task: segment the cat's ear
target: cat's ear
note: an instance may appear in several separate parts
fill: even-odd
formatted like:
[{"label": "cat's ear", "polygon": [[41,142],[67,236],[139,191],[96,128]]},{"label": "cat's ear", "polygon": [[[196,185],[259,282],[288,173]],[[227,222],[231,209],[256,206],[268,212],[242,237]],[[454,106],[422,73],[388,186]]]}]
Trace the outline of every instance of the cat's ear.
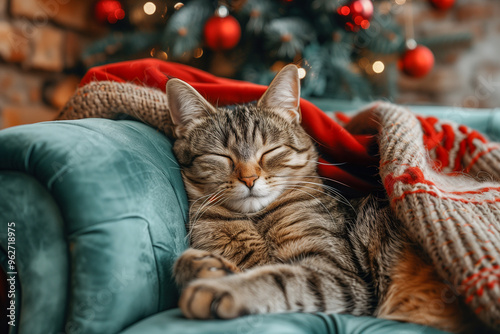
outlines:
[{"label": "cat's ear", "polygon": [[285,111],[285,116],[295,122],[300,123],[301,119],[300,108],[300,82],[297,65],[289,64],[280,71],[273,80],[264,94],[259,100],[257,104],[258,107],[266,108]]},{"label": "cat's ear", "polygon": [[182,131],[191,120],[210,114],[214,114],[216,112],[215,108],[190,85],[179,79],[173,78],[168,80],[166,87],[167,100],[170,113],[173,122],[176,127],[176,132]]}]

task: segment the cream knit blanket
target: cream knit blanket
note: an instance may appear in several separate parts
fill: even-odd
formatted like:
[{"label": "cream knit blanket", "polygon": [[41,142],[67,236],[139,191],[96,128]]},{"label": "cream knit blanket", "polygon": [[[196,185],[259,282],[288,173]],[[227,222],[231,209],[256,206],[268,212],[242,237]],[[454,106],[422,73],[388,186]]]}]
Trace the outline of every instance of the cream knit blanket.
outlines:
[{"label": "cream knit blanket", "polygon": [[[449,282],[453,289],[482,320],[494,328],[500,329],[500,145],[489,141],[472,129],[449,122],[419,118],[403,107],[387,103],[381,103],[370,108],[365,114],[376,119],[380,151],[380,175],[395,213],[430,255],[440,275]],[[62,111],[58,119],[63,120],[93,117],[114,118],[119,114],[128,114],[172,136],[172,125],[167,107],[166,95],[161,91],[131,84],[102,81],[88,84],[78,90]],[[443,296],[443,303],[449,297]]]}]

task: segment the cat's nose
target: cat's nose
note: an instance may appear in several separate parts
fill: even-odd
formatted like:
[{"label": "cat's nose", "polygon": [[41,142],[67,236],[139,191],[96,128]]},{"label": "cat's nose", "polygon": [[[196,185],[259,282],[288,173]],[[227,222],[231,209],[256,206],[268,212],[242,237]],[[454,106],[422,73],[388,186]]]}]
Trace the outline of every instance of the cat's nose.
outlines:
[{"label": "cat's nose", "polygon": [[252,189],[255,183],[255,181],[260,177],[256,175],[252,175],[250,176],[240,177],[239,180],[246,184],[246,186],[250,189]]}]

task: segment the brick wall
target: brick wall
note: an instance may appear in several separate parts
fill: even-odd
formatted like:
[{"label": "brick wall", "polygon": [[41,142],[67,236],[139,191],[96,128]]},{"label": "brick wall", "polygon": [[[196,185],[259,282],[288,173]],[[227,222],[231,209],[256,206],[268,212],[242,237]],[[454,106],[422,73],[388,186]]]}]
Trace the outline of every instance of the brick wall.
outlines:
[{"label": "brick wall", "polygon": [[81,51],[86,44],[102,32],[102,28],[96,26],[92,20],[92,1],[78,0],[0,0],[0,128],[19,124],[51,119],[74,91],[79,80],[77,67]]},{"label": "brick wall", "polygon": [[[92,41],[104,34],[103,28],[95,23],[92,11],[94,1],[82,0],[0,0],[0,128],[12,125],[50,119],[72,94],[83,71],[80,61],[81,51]],[[398,95],[395,102],[413,104],[431,104],[473,107],[500,107],[500,0],[456,0],[454,7],[446,11],[440,11],[431,7],[428,0],[412,0],[416,38],[430,38],[469,32],[473,38],[467,43],[434,45],[432,49],[436,57],[435,69],[426,77],[421,79],[410,78],[398,73]],[[404,14],[395,15],[400,22],[404,24]],[[394,7],[394,0],[385,1]],[[378,1],[378,5],[384,6],[384,1]],[[388,59],[395,62],[398,56]]]}]

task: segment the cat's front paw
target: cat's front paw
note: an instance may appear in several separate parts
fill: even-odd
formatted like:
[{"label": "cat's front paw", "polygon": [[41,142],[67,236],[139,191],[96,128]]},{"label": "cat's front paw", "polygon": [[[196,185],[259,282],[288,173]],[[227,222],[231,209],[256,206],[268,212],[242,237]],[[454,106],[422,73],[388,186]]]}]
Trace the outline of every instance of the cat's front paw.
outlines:
[{"label": "cat's front paw", "polygon": [[215,278],[224,276],[240,271],[237,267],[229,261],[222,257],[206,251],[190,248],[183,253],[176,262],[174,266],[174,272],[176,283],[180,286],[184,286],[195,279],[202,278]]},{"label": "cat's front paw", "polygon": [[179,302],[179,306],[186,317],[193,319],[232,319],[249,313],[239,299],[229,288],[213,280],[199,280],[189,285],[182,293]]}]

